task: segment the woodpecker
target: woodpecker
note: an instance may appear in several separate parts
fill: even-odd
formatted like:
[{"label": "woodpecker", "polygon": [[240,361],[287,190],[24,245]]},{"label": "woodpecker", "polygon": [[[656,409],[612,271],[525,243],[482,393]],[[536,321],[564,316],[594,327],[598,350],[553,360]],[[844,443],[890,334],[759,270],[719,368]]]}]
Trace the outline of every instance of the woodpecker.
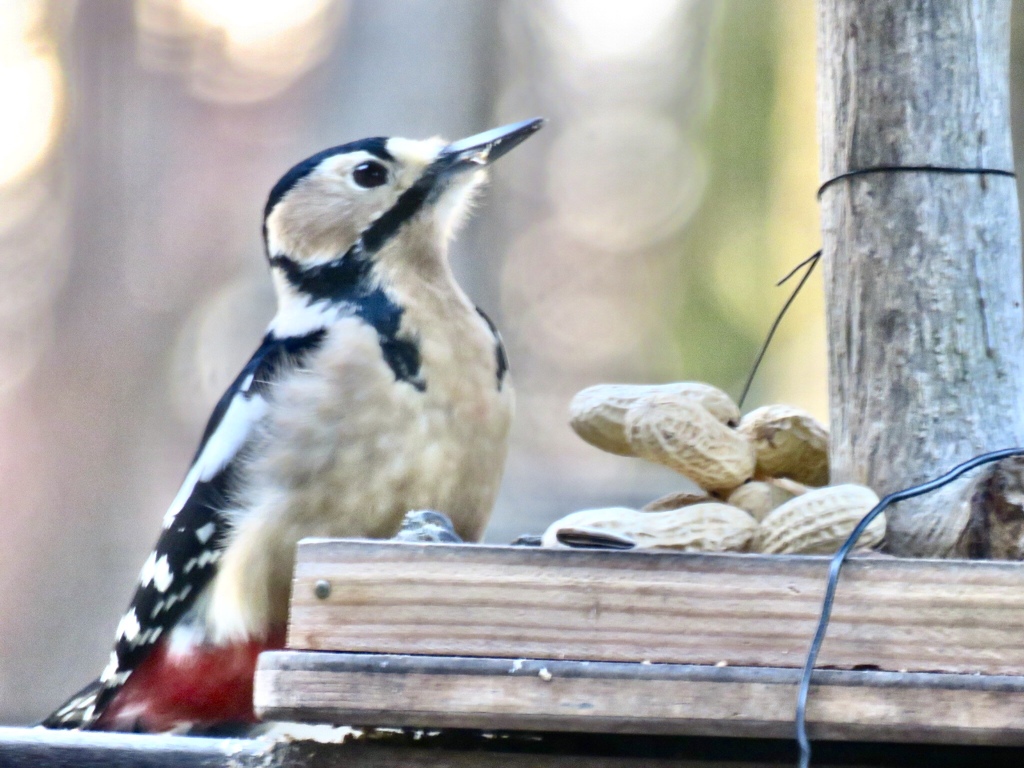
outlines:
[{"label": "woodpecker", "polygon": [[327,149],[295,165],[273,187],[264,210],[263,235],[279,306],[259,347],[216,405],[183,484],[166,513],[157,543],[142,568],[133,600],[118,624],[114,648],[101,675],[42,722],[47,727],[150,732],[212,729],[255,722],[251,683],[258,653],[283,646],[295,545],[304,536],[392,537],[408,511],[428,509],[446,514],[463,540],[478,541],[488,520],[503,470],[514,400],[506,355],[495,327],[457,285],[448,262],[448,244],[485,178],[487,166],[537,131],[544,121],[534,118],[453,142],[374,137]]}]

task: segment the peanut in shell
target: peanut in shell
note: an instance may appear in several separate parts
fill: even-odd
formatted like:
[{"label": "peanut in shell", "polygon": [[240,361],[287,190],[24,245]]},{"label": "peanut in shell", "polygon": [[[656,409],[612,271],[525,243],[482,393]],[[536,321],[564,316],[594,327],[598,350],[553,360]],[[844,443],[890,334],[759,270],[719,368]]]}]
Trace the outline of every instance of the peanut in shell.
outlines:
[{"label": "peanut in shell", "polygon": [[[594,509],[573,513],[551,524],[542,536],[542,546],[561,547],[560,538],[584,538],[588,532],[596,540],[631,542],[636,549],[660,549],[695,552],[737,552],[746,550],[752,540],[757,529],[757,522],[745,511],[721,503],[710,502],[662,512],[644,512],[623,508]],[[559,535],[569,531],[569,537]]]},{"label": "peanut in shell", "polygon": [[[879,501],[878,496],[869,488],[851,483],[814,489],[794,498],[771,511],[760,523],[754,547],[755,551],[770,554],[834,554],[859,522]],[[866,529],[856,545],[861,548],[875,546],[883,540],[886,528],[885,515],[879,515]]]},{"label": "peanut in shell", "polygon": [[828,430],[809,413],[801,409],[786,405],[769,405],[751,411],[742,418],[737,431],[747,438],[756,451],[756,477],[761,478],[778,477],[789,478],[809,486],[823,486],[828,483],[829,475],[828,452]]},{"label": "peanut in shell", "polygon": [[625,422],[627,440],[634,455],[666,466],[686,476],[708,491],[719,492],[730,491],[743,483],[753,475],[755,460],[753,448],[744,437],[715,418],[703,407],[687,398],[676,395],[663,394],[642,399],[627,411]]},{"label": "peanut in shell", "polygon": [[700,503],[713,501],[711,495],[701,489],[679,491],[664,495],[644,505],[640,510],[646,512],[658,512],[678,509]]},{"label": "peanut in shell", "polygon": [[732,505],[745,510],[758,520],[762,520],[774,509],[793,498],[806,492],[807,488],[793,481],[781,479],[771,479],[762,481],[756,480],[750,481],[736,488],[727,498],[727,502]]},{"label": "peanut in shell", "polygon": [[670,394],[689,399],[701,405],[721,423],[734,425],[739,422],[740,414],[738,407],[727,394],[710,385],[698,382],[680,382],[658,385],[640,385],[604,384],[592,386],[581,391],[572,399],[569,409],[571,427],[585,441],[607,452],[627,456],[634,456],[625,435],[624,421],[627,410],[640,400],[658,394]]}]

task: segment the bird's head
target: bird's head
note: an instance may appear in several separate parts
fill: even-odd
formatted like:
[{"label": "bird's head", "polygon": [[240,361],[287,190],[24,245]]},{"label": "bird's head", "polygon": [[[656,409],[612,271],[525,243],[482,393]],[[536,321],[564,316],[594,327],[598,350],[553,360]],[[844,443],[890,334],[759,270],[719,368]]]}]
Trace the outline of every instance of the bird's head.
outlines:
[{"label": "bird's head", "polygon": [[264,232],[268,257],[277,274],[279,289],[295,288],[307,293],[313,286],[326,293],[366,276],[373,264],[388,260],[401,270],[403,261],[443,260],[444,245],[463,218],[474,192],[485,179],[486,166],[536,132],[544,121],[535,119],[500,127],[450,144],[438,139],[369,138],[324,150],[294,166],[275,184],[265,207]]}]

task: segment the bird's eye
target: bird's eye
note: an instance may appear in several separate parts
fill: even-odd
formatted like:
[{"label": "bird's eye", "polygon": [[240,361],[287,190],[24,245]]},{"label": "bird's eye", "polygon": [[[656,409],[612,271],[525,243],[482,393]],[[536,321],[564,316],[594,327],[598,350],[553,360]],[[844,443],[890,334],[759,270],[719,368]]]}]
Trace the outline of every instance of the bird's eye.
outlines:
[{"label": "bird's eye", "polygon": [[358,186],[366,188],[378,187],[384,184],[388,181],[388,171],[386,167],[377,162],[370,161],[360,164],[353,170],[352,175],[353,180]]}]

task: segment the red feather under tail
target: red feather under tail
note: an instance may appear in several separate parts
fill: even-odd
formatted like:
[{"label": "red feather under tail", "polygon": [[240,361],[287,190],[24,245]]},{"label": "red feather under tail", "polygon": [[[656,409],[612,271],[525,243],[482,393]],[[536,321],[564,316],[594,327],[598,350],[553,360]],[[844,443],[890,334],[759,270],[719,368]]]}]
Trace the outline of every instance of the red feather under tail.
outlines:
[{"label": "red feather under tail", "polygon": [[167,641],[161,641],[132,673],[93,727],[99,730],[161,732],[185,725],[201,728],[226,724],[258,723],[253,710],[253,681],[258,655],[264,651],[284,648],[285,632],[283,628],[271,632],[268,638],[221,646],[197,645],[183,653],[171,653]]}]

